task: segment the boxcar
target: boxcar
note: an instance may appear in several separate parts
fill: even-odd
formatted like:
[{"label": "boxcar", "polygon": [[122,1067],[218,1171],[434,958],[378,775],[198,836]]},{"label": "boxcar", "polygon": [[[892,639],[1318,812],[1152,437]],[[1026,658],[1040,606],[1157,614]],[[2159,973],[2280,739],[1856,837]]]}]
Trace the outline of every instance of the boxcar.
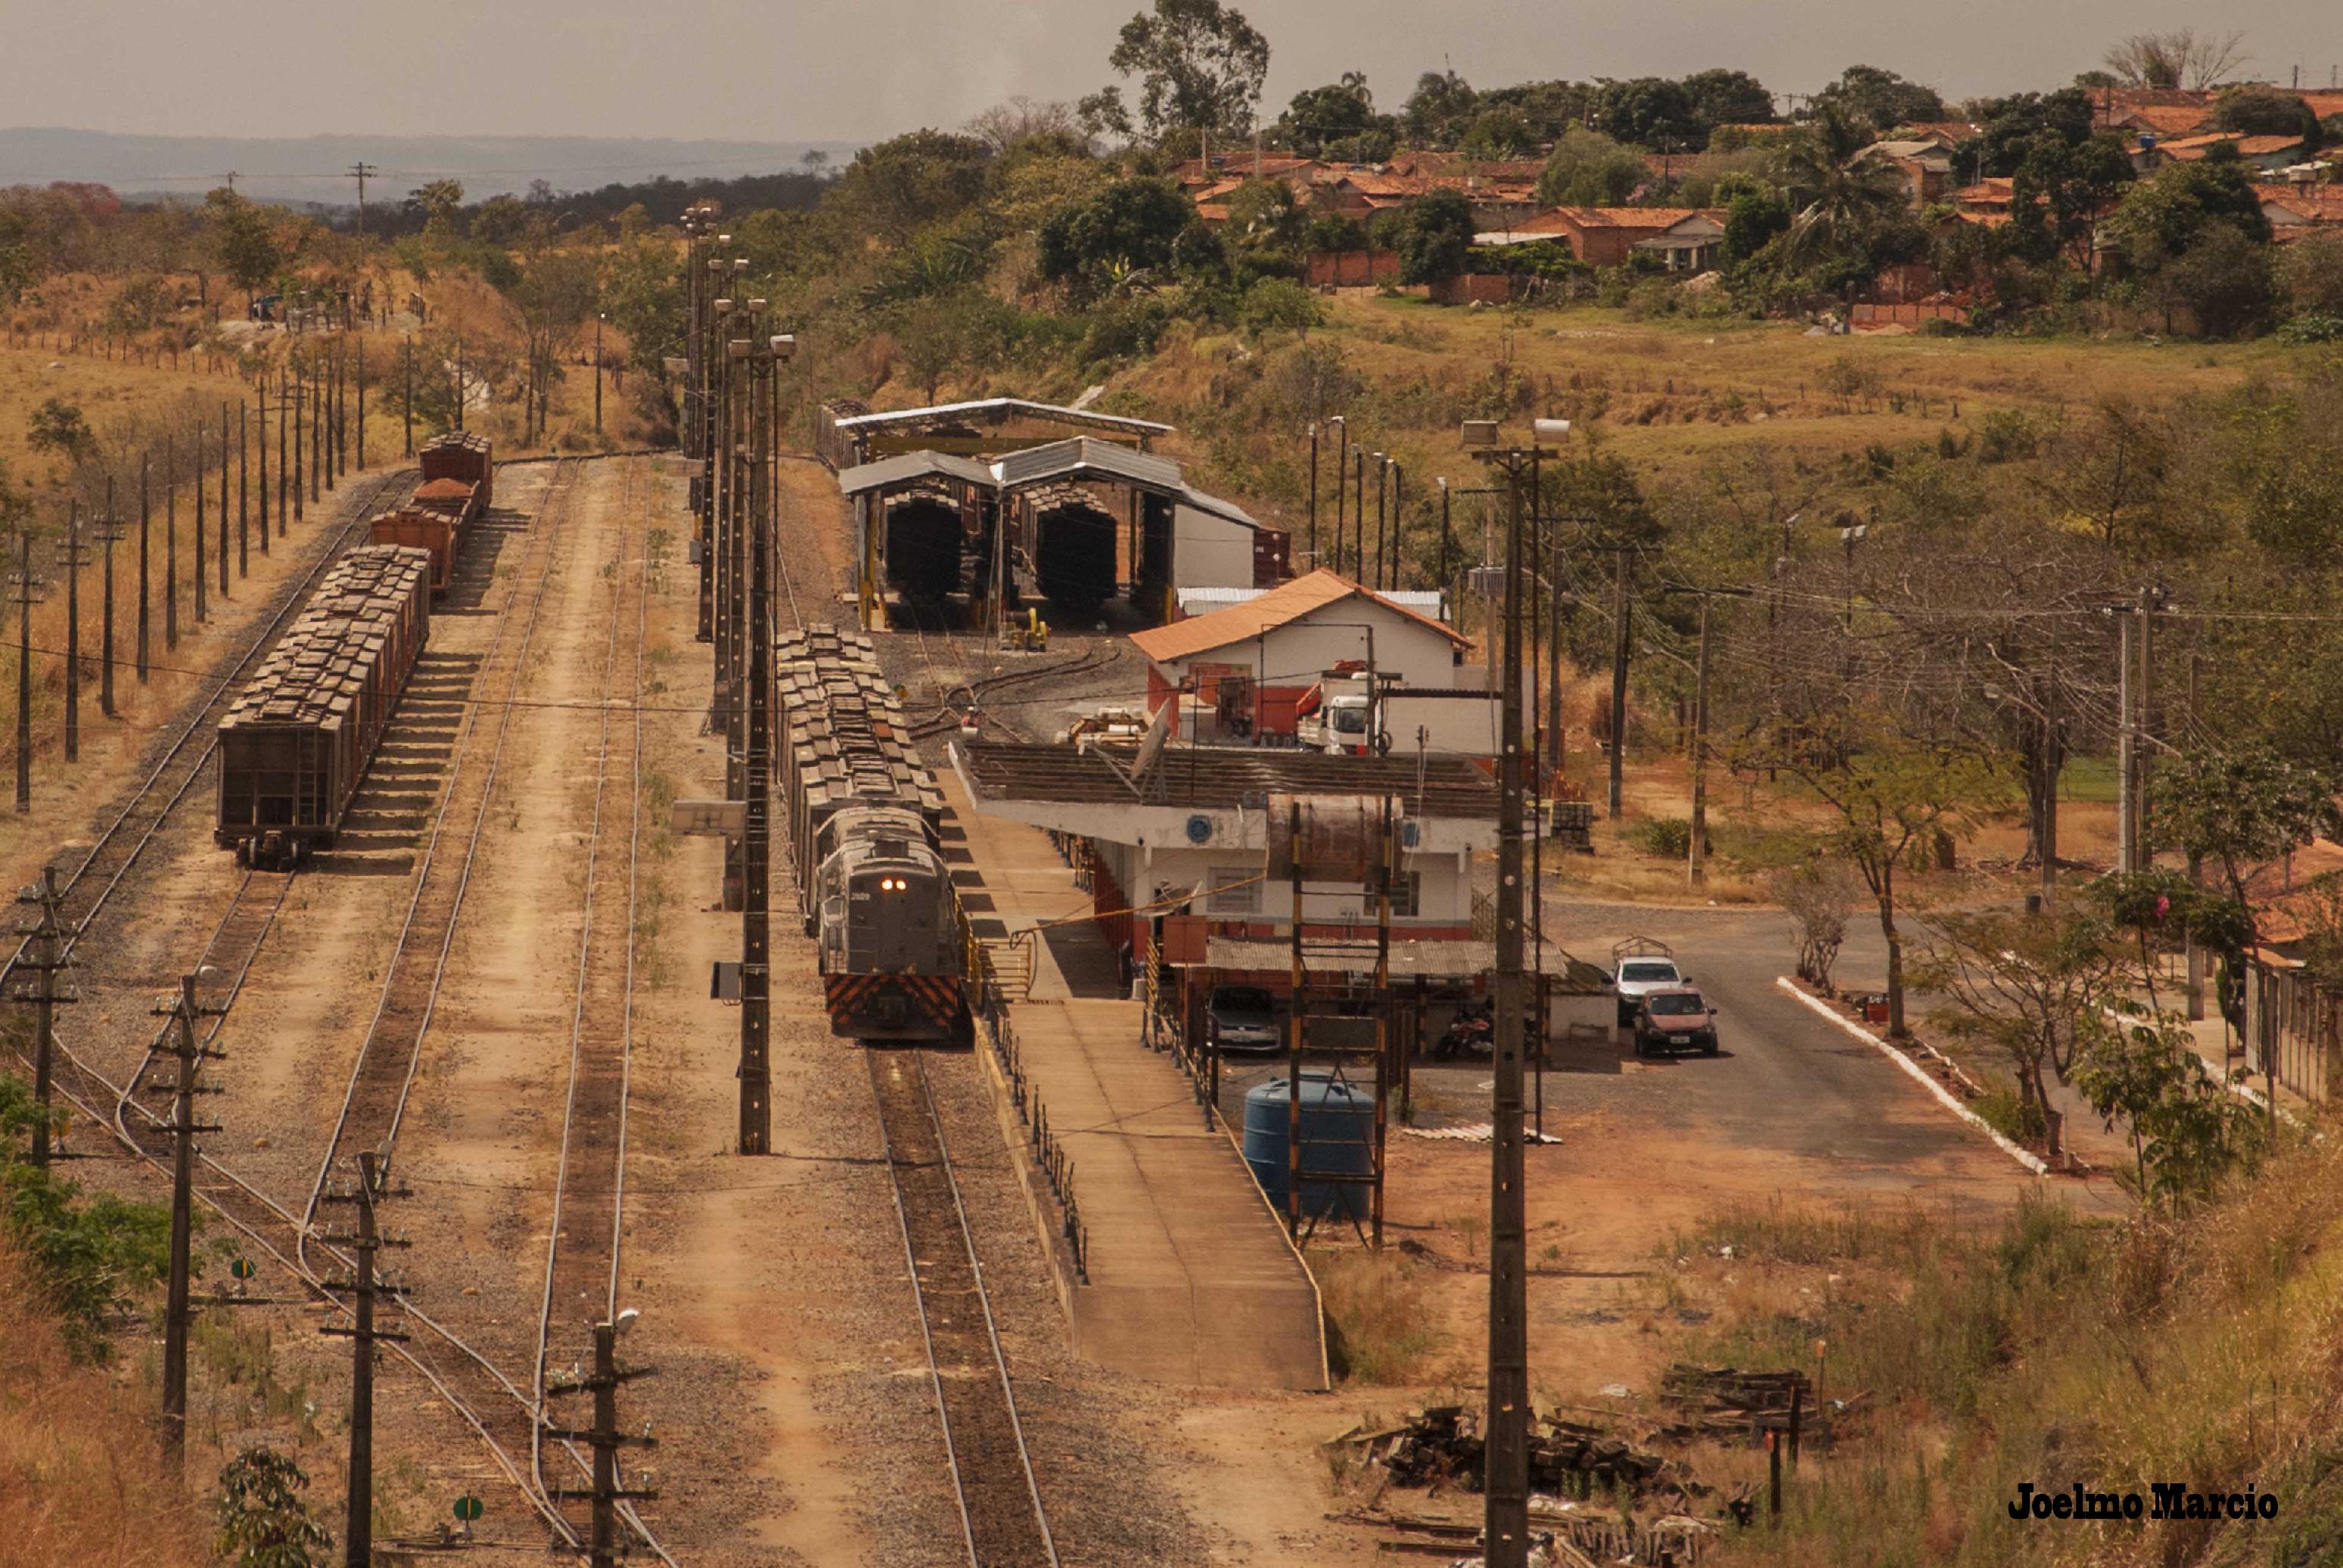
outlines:
[{"label": "boxcar", "polygon": [[280,638],[219,725],[220,760],[216,840],[249,864],[284,866],[330,844],[428,634],[430,558],[425,550],[391,544],[357,547],[335,565],[298,618]]},{"label": "boxcar", "polygon": [[423,481],[451,479],[478,486],[477,506],[482,509],[493,505],[493,467],[492,447],[488,438],[476,432],[450,431],[427,441],[417,453]]},{"label": "boxcar", "polygon": [[950,874],[937,849],[942,796],[911,743],[906,717],[862,634],[818,625],[781,637],[775,650],[775,710],[779,726],[779,779],[808,932],[818,939],[819,963],[834,1033],[855,1039],[952,1040],[965,1035],[960,940]]}]

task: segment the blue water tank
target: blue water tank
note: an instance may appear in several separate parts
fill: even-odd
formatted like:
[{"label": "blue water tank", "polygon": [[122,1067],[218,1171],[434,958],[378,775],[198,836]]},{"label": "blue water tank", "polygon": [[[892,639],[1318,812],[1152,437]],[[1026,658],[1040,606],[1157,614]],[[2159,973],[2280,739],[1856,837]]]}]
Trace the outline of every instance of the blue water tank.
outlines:
[{"label": "blue water tank", "polygon": [[[1335,1080],[1328,1073],[1304,1071],[1300,1084],[1302,1165],[1305,1173],[1300,1206],[1304,1218],[1363,1219],[1368,1211],[1368,1189],[1363,1182],[1311,1180],[1321,1173],[1369,1177],[1373,1170],[1373,1098],[1370,1087]],[[1290,1080],[1282,1076],[1256,1086],[1244,1096],[1243,1156],[1272,1205],[1282,1216],[1285,1212],[1289,1167]]]}]

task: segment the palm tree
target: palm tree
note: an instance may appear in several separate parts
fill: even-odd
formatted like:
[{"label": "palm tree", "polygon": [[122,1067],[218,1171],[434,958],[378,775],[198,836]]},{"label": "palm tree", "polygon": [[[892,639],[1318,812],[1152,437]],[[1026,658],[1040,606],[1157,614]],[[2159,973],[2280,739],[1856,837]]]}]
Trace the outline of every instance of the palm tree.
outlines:
[{"label": "palm tree", "polygon": [[1786,260],[1802,266],[1852,250],[1882,216],[1906,202],[1905,187],[1896,170],[1879,160],[1861,156],[1871,142],[1869,130],[1833,106],[1815,118],[1807,136],[1785,139],[1778,176],[1795,211],[1784,242]]}]

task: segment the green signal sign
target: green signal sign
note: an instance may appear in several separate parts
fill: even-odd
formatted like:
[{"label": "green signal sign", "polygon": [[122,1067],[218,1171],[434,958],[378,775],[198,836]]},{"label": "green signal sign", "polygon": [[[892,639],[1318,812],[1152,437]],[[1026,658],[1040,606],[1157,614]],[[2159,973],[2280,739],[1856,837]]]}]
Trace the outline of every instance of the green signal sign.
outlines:
[{"label": "green signal sign", "polygon": [[458,1498],[453,1504],[453,1515],[458,1521],[468,1524],[478,1521],[482,1517],[484,1507],[482,1501],[477,1495],[466,1494]]},{"label": "green signal sign", "polygon": [[247,1259],[238,1257],[230,1263],[230,1274],[238,1281],[249,1281],[256,1275],[256,1265]]}]

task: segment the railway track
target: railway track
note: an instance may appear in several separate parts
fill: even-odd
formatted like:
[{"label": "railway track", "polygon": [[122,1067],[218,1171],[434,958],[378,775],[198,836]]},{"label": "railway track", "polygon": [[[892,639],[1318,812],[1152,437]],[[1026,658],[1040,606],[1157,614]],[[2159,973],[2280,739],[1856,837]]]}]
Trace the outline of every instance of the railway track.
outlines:
[{"label": "railway track", "polygon": [[507,605],[478,675],[443,796],[421,853],[414,887],[367,1033],[352,1068],[342,1107],[320,1162],[303,1218],[304,1249],[337,1172],[347,1177],[360,1152],[376,1152],[384,1170],[390,1170],[397,1134],[443,982],[477,853],[483,838],[519,685],[544,601],[578,465],[572,460],[558,465],[527,545],[528,558],[516,575],[516,603]]},{"label": "railway track", "polygon": [[[112,902],[176,809],[188,797],[217,753],[217,725],[246,680],[307,598],[311,589],[349,543],[362,533],[378,501],[394,493],[411,477],[412,469],[396,469],[356,492],[349,517],[308,567],[273,589],[262,624],[236,657],[206,679],[204,699],[166,731],[162,749],[126,799],[116,807],[82,858],[61,879],[68,953]],[[28,949],[22,943],[0,973],[0,981],[10,977]]]},{"label": "railway track", "polygon": [[[591,1360],[591,1325],[615,1317],[618,1287],[632,1044],[643,767],[642,675],[649,596],[648,560],[640,555],[649,523],[649,477],[634,467],[622,498],[609,619],[601,680],[602,702],[569,1041],[568,1084],[534,1362],[533,1397],[542,1408],[554,1368]],[[552,1491],[560,1462],[540,1427],[535,1435],[531,1463],[541,1490]],[[635,543],[633,610],[627,607],[630,539]],[[628,521],[640,512],[642,528],[630,532]],[[614,839],[618,854],[605,857],[606,841]],[[573,1462],[580,1457],[573,1445],[563,1445]]]},{"label": "railway track", "polygon": [[924,1063],[920,1050],[865,1046],[864,1055],[870,1073],[952,1485],[970,1568],[1057,1568],[1059,1558],[1015,1401],[1014,1391]]}]

